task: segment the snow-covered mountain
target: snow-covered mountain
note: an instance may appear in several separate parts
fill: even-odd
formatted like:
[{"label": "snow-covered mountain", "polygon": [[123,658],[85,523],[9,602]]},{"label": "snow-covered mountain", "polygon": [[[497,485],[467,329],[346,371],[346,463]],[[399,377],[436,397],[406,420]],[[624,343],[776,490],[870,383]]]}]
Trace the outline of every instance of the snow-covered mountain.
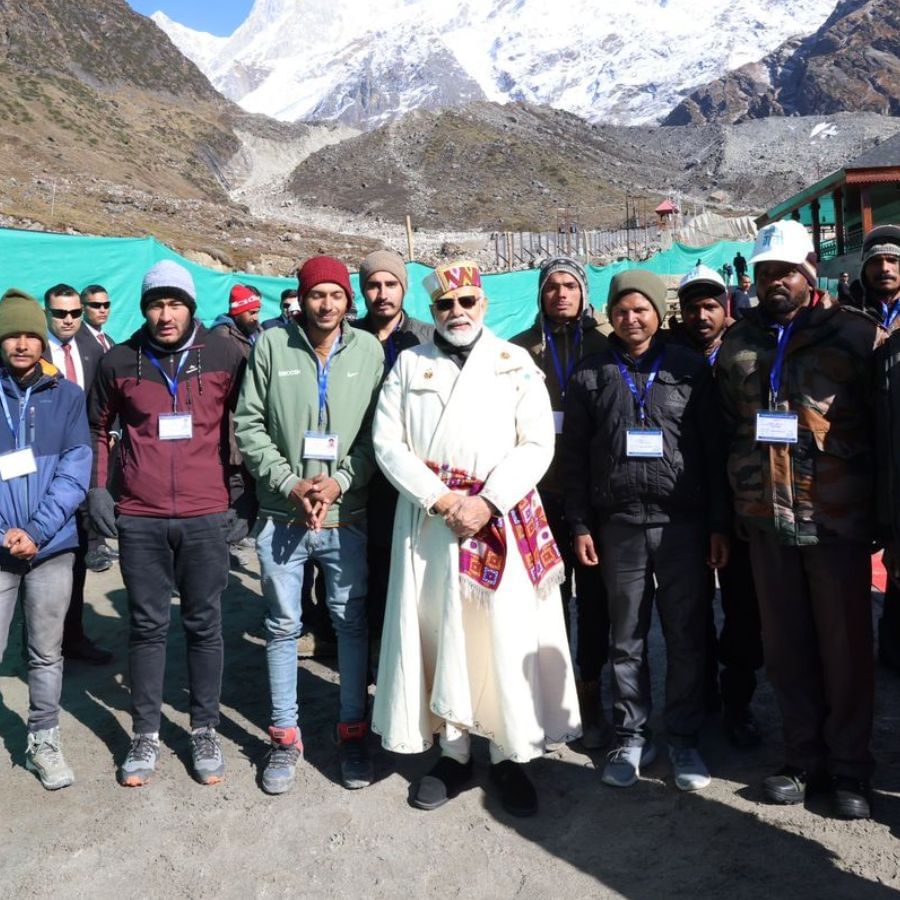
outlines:
[{"label": "snow-covered mountain", "polygon": [[370,128],[417,108],[439,108],[482,98],[495,101],[524,100],[568,110],[592,121],[628,124],[648,123],[663,117],[692,89],[746,63],[760,59],[791,36],[812,34],[836,7],[836,0],[505,0],[333,0],[256,0],[247,19],[228,39],[186,29],[159,12],[152,17],[184,54],[193,60],[219,90],[248,110],[284,120],[330,119]]}]

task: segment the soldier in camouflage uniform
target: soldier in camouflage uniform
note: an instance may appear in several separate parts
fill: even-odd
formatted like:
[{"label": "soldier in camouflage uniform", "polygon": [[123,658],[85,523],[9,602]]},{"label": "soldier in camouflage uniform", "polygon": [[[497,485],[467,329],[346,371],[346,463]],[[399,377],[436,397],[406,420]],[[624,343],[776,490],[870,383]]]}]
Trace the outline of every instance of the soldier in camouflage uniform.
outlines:
[{"label": "soldier in camouflage uniform", "polygon": [[874,454],[872,444],[873,351],[884,341],[885,331],[868,317],[843,307],[816,287],[815,251],[804,227],[796,221],[770,224],[759,233],[753,258],[759,305],[728,331],[717,361],[717,379],[731,436],[728,466],[738,526],[749,539],[753,573],[759,597],[766,665],[783,717],[786,766],[763,781],[763,793],[773,803],[801,803],[808,785],[817,786],[828,776],[834,814],[846,818],[867,818],[871,811],[869,782],[873,765],[869,749],[873,709],[873,663],[870,606],[870,556],[874,525]]}]

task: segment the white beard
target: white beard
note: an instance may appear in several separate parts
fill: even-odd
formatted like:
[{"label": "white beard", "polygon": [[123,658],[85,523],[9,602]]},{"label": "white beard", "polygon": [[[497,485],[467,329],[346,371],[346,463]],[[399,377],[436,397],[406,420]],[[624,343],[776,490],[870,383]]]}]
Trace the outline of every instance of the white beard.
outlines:
[{"label": "white beard", "polygon": [[463,333],[449,329],[444,325],[439,325],[435,322],[435,330],[449,343],[457,347],[463,347],[472,343],[482,331],[482,322],[475,323],[470,321],[471,327]]}]

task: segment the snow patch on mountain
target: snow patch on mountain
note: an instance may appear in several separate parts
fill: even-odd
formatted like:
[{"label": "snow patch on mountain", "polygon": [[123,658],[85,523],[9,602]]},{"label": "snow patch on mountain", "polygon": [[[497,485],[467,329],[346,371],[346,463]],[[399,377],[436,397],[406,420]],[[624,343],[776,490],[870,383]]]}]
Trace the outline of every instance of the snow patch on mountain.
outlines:
[{"label": "snow patch on mountain", "polygon": [[160,13],[153,18],[180,49],[200,67],[218,89],[248,110],[287,120],[329,119],[368,129],[416,108],[442,108],[480,99],[498,101],[523,100],[564,109],[592,121],[627,124],[649,123],[660,119],[692,89],[746,63],[762,58],[789,37],[812,34],[836,7],[835,0],[624,0],[614,4],[585,0],[462,0],[451,4],[439,0],[335,0],[256,0],[245,22],[227,39],[186,29]]}]

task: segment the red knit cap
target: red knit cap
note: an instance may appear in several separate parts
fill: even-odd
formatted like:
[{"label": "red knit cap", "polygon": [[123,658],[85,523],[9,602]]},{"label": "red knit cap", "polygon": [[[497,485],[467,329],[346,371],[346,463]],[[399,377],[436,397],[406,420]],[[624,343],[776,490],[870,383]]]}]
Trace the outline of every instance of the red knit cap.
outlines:
[{"label": "red knit cap", "polygon": [[348,268],[342,262],[330,256],[316,256],[307,260],[298,272],[299,296],[304,299],[311,289],[321,283],[333,283],[343,288],[349,301],[352,301],[353,295]]},{"label": "red knit cap", "polygon": [[261,309],[261,299],[248,287],[241,284],[236,284],[231,290],[229,300],[229,315],[235,316],[241,313]]}]

